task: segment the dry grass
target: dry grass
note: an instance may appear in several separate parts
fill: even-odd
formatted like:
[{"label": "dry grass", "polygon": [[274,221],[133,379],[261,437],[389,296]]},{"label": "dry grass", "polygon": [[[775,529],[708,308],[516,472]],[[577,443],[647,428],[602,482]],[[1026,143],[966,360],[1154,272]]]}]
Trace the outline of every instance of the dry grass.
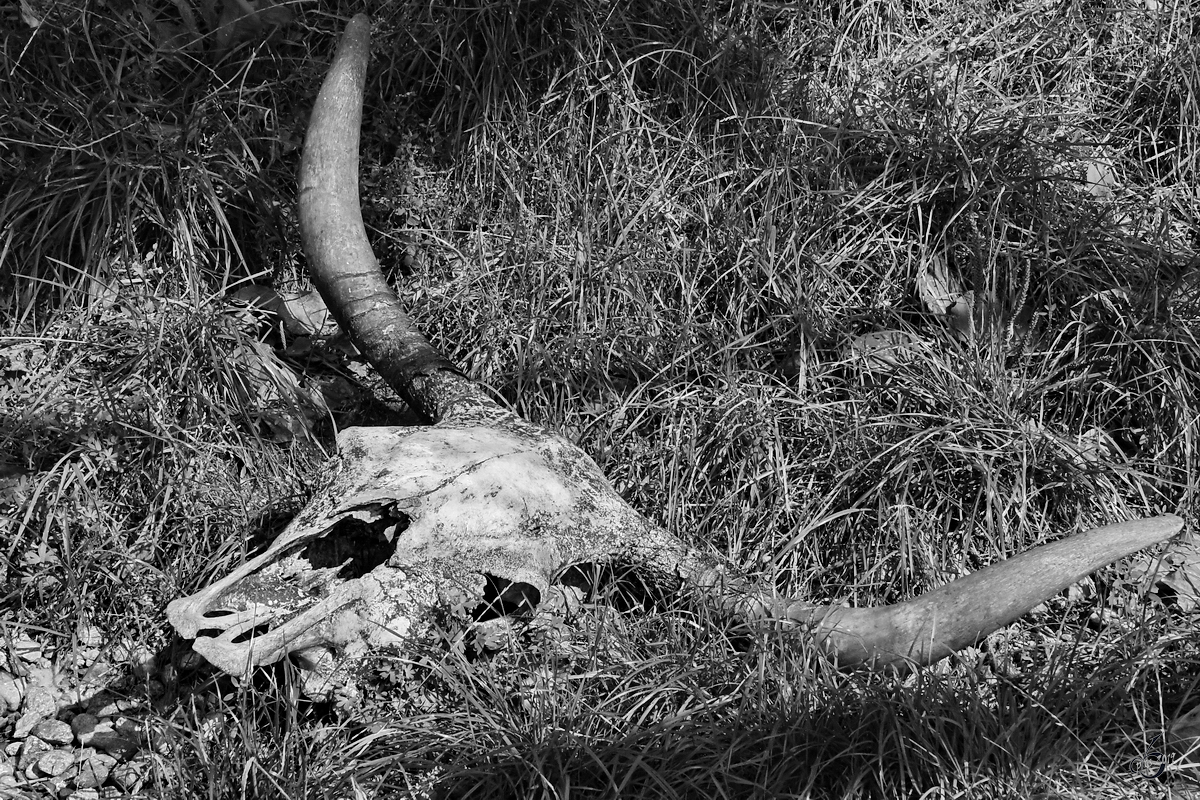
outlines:
[{"label": "dry grass", "polygon": [[[948,0],[939,3],[585,2],[413,4],[379,0],[363,145],[364,213],[378,253],[418,320],[442,347],[521,414],[578,440],[640,511],[794,594],[872,604],[903,597],[1062,533],[1119,519],[1196,509],[1200,367],[1196,264],[1200,112],[1190,6],[1122,0],[1104,7]],[[3,616],[8,624],[66,638],[83,621],[154,648],[167,643],[163,606],[238,561],[262,529],[311,493],[336,427],[392,418],[365,369],[223,299],[245,283],[288,289],[304,282],[292,212],[296,146],[340,23],[360,5],[299,2],[283,34],[228,51],[167,46],[175,4],[145,0],[72,14],[55,5],[36,31],[6,19],[0,90],[0,436]],[[1196,612],[1137,593],[1119,568],[1106,571],[985,644],[907,680],[832,672],[783,633],[747,640],[688,610],[619,616],[590,608],[573,634],[573,656],[533,643],[488,662],[469,661],[456,645],[383,663],[353,709],[297,706],[288,668],[243,686],[197,682],[188,702],[161,710],[178,734],[172,757],[160,761],[159,797],[1121,797],[1183,790],[1194,773],[1183,758],[1151,785],[1128,766],[1190,701],[1197,674]],[[923,305],[918,283],[940,265],[976,297],[971,334]],[[896,330],[913,342],[894,367],[854,355],[856,336]]]}]

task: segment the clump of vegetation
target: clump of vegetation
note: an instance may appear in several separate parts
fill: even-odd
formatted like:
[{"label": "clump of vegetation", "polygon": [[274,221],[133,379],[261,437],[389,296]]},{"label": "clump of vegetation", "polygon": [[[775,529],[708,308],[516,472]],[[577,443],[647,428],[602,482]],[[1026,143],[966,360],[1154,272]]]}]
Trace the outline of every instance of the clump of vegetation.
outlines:
[{"label": "clump of vegetation", "polygon": [[[521,414],[579,441],[636,508],[698,546],[716,549],[788,594],[869,604],[905,597],[1064,532],[1161,512],[1195,514],[1200,408],[1200,273],[1195,256],[1200,114],[1189,8],[1126,0],[1105,8],[1029,2],[565,2],[419,4],[368,2],[377,29],[363,133],[363,214],[385,270],[434,342]],[[237,563],[311,493],[336,429],[402,413],[351,351],[262,299],[307,286],[294,220],[294,178],[306,116],[343,21],[363,7],[333,0],[259,6],[260,16],[230,21],[215,3],[111,0],[75,10],[59,4],[23,3],[0,48],[0,457],[0,599],[7,628],[67,637],[83,623],[155,649],[168,643],[162,607]],[[685,608],[615,614],[588,603],[553,638],[527,636],[493,659],[476,658],[448,621],[445,647],[377,667],[361,695],[327,708],[294,703],[290,665],[238,687],[213,679],[157,710],[180,734],[157,774],[159,796],[909,796],[1094,796],[1144,788],[1131,764],[1170,720],[1192,707],[1197,670],[1196,601],[1142,584],[1120,567],[1101,574],[981,646],[910,678],[834,673],[783,632],[749,637]],[[1160,780],[1183,782],[1187,757],[1178,756]]]}]

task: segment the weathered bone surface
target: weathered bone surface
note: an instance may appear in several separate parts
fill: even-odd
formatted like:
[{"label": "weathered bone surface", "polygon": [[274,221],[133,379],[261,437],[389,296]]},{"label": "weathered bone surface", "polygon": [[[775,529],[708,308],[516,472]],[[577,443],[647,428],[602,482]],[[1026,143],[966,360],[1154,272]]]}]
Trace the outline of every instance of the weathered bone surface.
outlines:
[{"label": "weathered bone surface", "polygon": [[267,551],[198,594],[170,605],[168,615],[184,636],[198,636],[193,648],[221,669],[234,673],[318,646],[353,654],[366,645],[396,642],[418,631],[435,604],[483,600],[485,576],[536,603],[566,564],[608,562],[617,554],[657,573],[657,582],[679,582],[678,567],[695,572],[707,565],[624,503],[589,457],[567,441],[511,415],[490,419],[487,426],[446,421],[426,428],[349,428],[339,436],[340,459],[333,481],[290,525]]},{"label": "weathered bone surface", "polygon": [[642,517],[621,499],[589,456],[571,443],[504,410],[423,338],[386,284],[367,241],[358,204],[358,134],[369,44],[369,21],[360,14],[349,25],[313,111],[299,179],[301,229],[313,279],[340,324],[386,379],[432,426],[346,429],[338,438],[340,454],[331,465],[329,483],[265,552],[202,591],[168,605],[169,620],[197,651],[219,668],[236,675],[291,654],[333,653],[347,660],[379,647],[402,647],[428,636],[438,609],[448,604],[505,611],[532,606],[572,565],[619,565],[635,570],[643,582],[668,592],[686,589],[734,618],[788,624],[810,636],[840,665],[928,663],[971,644],[1102,565],[1175,535],[1183,523],[1174,515],[1111,525],[1045,545],[894,606],[861,609],[810,605],[754,588],[731,568],[697,551]]}]

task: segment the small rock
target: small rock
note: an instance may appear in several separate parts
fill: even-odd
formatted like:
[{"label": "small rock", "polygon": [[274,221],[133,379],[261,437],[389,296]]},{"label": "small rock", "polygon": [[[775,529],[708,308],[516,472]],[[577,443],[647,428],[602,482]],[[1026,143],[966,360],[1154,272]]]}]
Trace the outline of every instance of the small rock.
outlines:
[{"label": "small rock", "polygon": [[71,724],[55,719],[44,719],[32,728],[31,734],[52,745],[70,745],[74,740]]},{"label": "small rock", "polygon": [[67,796],[67,800],[100,800],[101,793],[97,788],[78,788]]},{"label": "small rock", "polygon": [[28,687],[24,702],[24,712],[18,720],[13,733],[14,738],[21,739],[29,735],[33,728],[43,720],[53,717],[56,711],[57,691],[51,686],[47,686],[40,683],[31,683]]},{"label": "small rock", "polygon": [[89,745],[114,757],[119,760],[127,759],[136,753],[139,748],[137,742],[114,733],[95,732],[89,740]]},{"label": "small rock", "polygon": [[[11,787],[14,787],[18,785],[19,781],[14,775],[0,775],[0,790]],[[7,797],[10,795],[0,793],[0,797]],[[14,793],[12,796],[16,797],[20,796]]]},{"label": "small rock", "polygon": [[117,698],[109,692],[105,691],[99,691],[88,700],[85,708],[85,712],[94,716],[100,717],[109,715],[116,712],[115,704]]},{"label": "small rock", "polygon": [[117,763],[117,759],[110,755],[98,752],[91,748],[85,748],[77,757],[78,773],[75,779],[75,786],[79,788],[96,788],[104,784]]},{"label": "small rock", "polygon": [[76,637],[79,644],[87,647],[100,648],[104,646],[107,638],[105,634],[98,626],[91,624],[80,624],[76,630]]},{"label": "small rock", "polygon": [[99,657],[80,675],[80,686],[84,695],[89,694],[95,690],[115,683],[119,679],[120,669],[107,659]]},{"label": "small rock", "polygon": [[0,760],[0,777],[7,776],[11,776],[15,774],[15,769],[13,764],[6,758]]},{"label": "small rock", "polygon": [[206,660],[200,655],[190,650],[179,655],[178,660],[178,666],[180,670],[187,671],[197,670],[203,667],[207,664]]},{"label": "small rock", "polygon": [[[94,715],[85,713],[76,716],[72,723],[72,727],[77,742],[81,745],[93,747],[122,759],[132,755],[138,748],[136,731],[135,724],[123,717],[115,721],[107,718],[97,719]],[[123,728],[119,731],[116,726],[118,722],[123,722]]]},{"label": "small rock", "polygon": [[148,775],[150,770],[150,764],[143,760],[134,760],[126,763],[117,765],[111,772],[111,779],[118,786],[128,792],[137,792]]},{"label": "small rock", "polygon": [[113,728],[114,732],[123,737],[135,741],[143,742],[147,741],[146,722],[143,720],[134,719],[127,717],[118,717],[113,720]]},{"label": "small rock", "polygon": [[12,730],[12,739],[23,739],[31,733],[41,721],[54,716],[54,696],[37,690],[41,687],[34,686],[25,697],[25,710]]},{"label": "small rock", "polygon": [[158,672],[159,666],[157,655],[153,650],[143,645],[138,645],[130,649],[129,659],[134,676],[142,680],[150,678]]},{"label": "small rock", "polygon": [[81,745],[87,745],[87,740],[94,731],[99,723],[98,717],[93,714],[85,713],[78,714],[70,721],[70,726],[76,740]]},{"label": "small rock", "polygon": [[10,758],[15,758],[18,754],[22,746],[22,742],[16,741],[7,743],[4,747],[4,755]]},{"label": "small rock", "polygon": [[99,657],[106,638],[103,632],[97,627],[93,625],[82,625],[77,628],[75,642],[75,666],[80,667],[87,667],[95,662]]},{"label": "small rock", "polygon": [[60,800],[64,800],[74,791],[73,782],[74,771],[72,770],[57,777],[43,779],[50,785],[47,788],[55,794]]},{"label": "small rock", "polygon": [[8,672],[0,670],[0,713],[7,711],[16,711],[20,709],[25,692],[26,682],[24,678],[19,678]]},{"label": "small rock", "polygon": [[86,712],[98,717],[111,717],[125,712],[138,710],[142,705],[136,701],[125,698],[118,697],[108,692],[99,692],[88,702]]},{"label": "small rock", "polygon": [[27,634],[23,633],[11,637],[8,642],[8,649],[22,661],[29,663],[36,663],[42,658],[42,645]]},{"label": "small rock", "polygon": [[43,754],[37,761],[37,769],[41,774],[52,777],[60,776],[73,766],[75,761],[73,753],[65,750],[52,750]]},{"label": "small rock", "polygon": [[12,735],[15,740],[20,740],[28,736],[34,727],[46,717],[41,714],[26,712],[17,721],[14,727]]},{"label": "small rock", "polygon": [[43,754],[53,749],[50,745],[33,736],[29,736],[23,742],[17,755],[16,770],[23,771],[36,764]]}]

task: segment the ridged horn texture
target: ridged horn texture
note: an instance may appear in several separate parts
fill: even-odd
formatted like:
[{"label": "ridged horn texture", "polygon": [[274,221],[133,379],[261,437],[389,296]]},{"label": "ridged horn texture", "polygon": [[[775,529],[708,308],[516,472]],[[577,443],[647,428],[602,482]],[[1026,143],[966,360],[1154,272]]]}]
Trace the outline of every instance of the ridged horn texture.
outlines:
[{"label": "ridged horn texture", "polygon": [[1143,548],[1165,541],[1180,531],[1184,520],[1172,514],[1159,517],[1113,524],[1043,545],[958,579],[905,602],[878,608],[813,607],[796,604],[786,610],[787,618],[812,627],[814,635],[843,667],[865,662],[929,664],[981,640],[985,635],[1020,618],[1034,607],[1099,568]]},{"label": "ridged horn texture", "polygon": [[[349,23],[312,113],[299,176],[299,213],[302,236],[312,278],[336,319],[388,383],[427,420],[486,426],[488,416],[507,415],[481,387],[463,376],[417,329],[384,279],[366,236],[358,196],[358,144],[369,42],[369,19],[359,14]],[[673,538],[658,551],[674,555],[674,575],[705,592],[722,609],[742,617],[788,622],[806,629],[842,667],[863,663],[902,665],[931,663],[1009,623],[1095,569],[1142,548],[1171,538],[1183,525],[1181,518],[1169,516],[1114,524],[1048,544],[959,579],[906,602],[879,608],[813,606],[749,590],[745,581],[712,568],[710,561]]]},{"label": "ridged horn texture", "polygon": [[339,324],[385,379],[416,412],[432,423],[447,417],[463,399],[474,405],[493,403],[479,386],[463,377],[457,367],[425,338],[402,308],[398,298],[387,283],[369,243],[361,213],[358,176],[359,139],[370,38],[370,18],[360,13],[349,22],[312,112],[300,166],[298,211],[302,240],[312,280]]}]

